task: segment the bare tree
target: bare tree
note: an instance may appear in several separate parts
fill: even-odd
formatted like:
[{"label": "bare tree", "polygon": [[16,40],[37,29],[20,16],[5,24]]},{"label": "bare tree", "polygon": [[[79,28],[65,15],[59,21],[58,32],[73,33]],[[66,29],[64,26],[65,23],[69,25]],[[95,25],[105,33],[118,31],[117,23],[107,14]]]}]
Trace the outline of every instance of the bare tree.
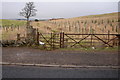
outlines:
[{"label": "bare tree", "polygon": [[29,18],[36,15],[36,11],[38,10],[36,10],[33,2],[28,2],[28,4],[27,2],[25,6],[20,13],[20,16],[25,16],[23,17],[27,18],[27,27],[30,25],[29,20]]}]

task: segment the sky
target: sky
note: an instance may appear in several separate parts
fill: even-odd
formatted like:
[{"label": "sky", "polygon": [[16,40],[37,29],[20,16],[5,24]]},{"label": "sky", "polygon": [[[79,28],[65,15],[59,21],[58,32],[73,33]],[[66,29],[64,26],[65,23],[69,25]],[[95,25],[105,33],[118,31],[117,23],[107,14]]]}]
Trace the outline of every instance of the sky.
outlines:
[{"label": "sky", "polygon": [[[114,0],[109,0],[109,2],[104,0],[103,2],[98,0],[98,2],[93,0],[89,1],[90,0],[85,0],[80,2],[75,0],[74,2],[70,1],[63,2],[65,1],[65,0],[61,2],[57,2],[57,1],[58,0],[49,2],[46,0],[44,2],[40,1],[36,2],[36,0],[34,3],[36,7],[37,11],[37,15],[34,17],[30,17],[33,18],[41,19],[56,18],[69,18],[82,16],[91,15],[102,14],[107,13],[118,12],[118,4],[117,0],[115,1],[116,0],[112,1]],[[21,16],[19,16],[19,12],[24,8],[26,2],[25,1],[25,0],[24,1],[23,3],[22,0],[20,1],[22,2],[17,1],[19,2],[12,0],[14,1],[9,1],[5,0],[2,2],[2,18],[5,19],[10,19],[21,18],[25,18]]]},{"label": "sky", "polygon": [[119,2],[119,0],[1,0],[3,2],[25,2],[26,1],[26,2],[30,1],[41,2]]}]

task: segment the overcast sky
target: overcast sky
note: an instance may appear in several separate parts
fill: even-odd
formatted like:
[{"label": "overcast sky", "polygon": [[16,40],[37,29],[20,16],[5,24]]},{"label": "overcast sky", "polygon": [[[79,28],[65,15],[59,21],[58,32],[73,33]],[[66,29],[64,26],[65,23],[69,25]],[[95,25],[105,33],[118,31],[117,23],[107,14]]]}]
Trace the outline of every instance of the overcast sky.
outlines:
[{"label": "overcast sky", "polygon": [[[110,1],[112,2],[35,2],[35,4],[37,11],[37,15],[34,17],[31,18],[35,18],[42,19],[51,18],[67,18],[76,17],[90,15],[102,14],[107,13],[118,12],[118,2],[114,2]],[[23,17],[18,15],[18,13],[22,10],[20,9],[24,8],[26,2],[2,2],[2,18],[5,19],[23,18],[25,17]]]}]

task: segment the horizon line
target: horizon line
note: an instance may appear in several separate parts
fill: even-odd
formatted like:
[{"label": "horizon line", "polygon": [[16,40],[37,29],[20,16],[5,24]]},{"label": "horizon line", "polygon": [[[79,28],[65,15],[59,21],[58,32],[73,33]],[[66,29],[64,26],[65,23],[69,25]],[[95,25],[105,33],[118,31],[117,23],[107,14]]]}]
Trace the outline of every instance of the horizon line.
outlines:
[{"label": "horizon line", "polygon": [[[78,18],[76,17],[71,17],[67,18],[61,17],[57,17],[51,18],[53,17],[49,18],[33,18],[35,17],[29,19],[42,19],[40,20],[45,19],[53,19],[62,18],[66,19],[73,18]],[[25,18],[0,18],[1,19],[27,19]],[[101,14],[94,14],[97,16],[98,15],[109,14],[111,13],[105,13]],[[80,17],[91,16],[95,16],[93,15],[87,15],[83,16],[77,16]],[[119,13],[120,11],[116,12],[111,12],[114,13]]]}]

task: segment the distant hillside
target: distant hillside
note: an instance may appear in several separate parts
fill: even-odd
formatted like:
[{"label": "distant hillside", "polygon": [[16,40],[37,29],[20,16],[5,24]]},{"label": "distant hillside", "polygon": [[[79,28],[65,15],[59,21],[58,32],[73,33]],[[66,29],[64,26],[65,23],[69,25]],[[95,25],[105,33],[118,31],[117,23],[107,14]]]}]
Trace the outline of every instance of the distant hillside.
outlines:
[{"label": "distant hillside", "polygon": [[42,22],[33,22],[32,25],[38,28],[40,28],[38,29],[42,32],[51,32],[56,31],[54,32],[59,32],[63,31],[67,33],[109,33],[107,32],[113,33],[117,33],[119,32],[118,17],[118,13],[109,13],[109,14],[93,15],[78,17],[66,19],[54,20]]},{"label": "distant hillside", "polygon": [[[50,20],[44,21],[37,21],[39,22],[32,21],[31,25],[33,25],[33,27],[38,28],[40,32],[46,33],[55,32],[62,32],[62,31],[66,33],[108,33],[108,32],[112,33],[116,33],[120,32],[118,22],[118,13],[111,13],[107,14],[93,15],[91,15],[78,17],[65,19]],[[26,21],[22,20],[11,20],[1,19],[0,21],[0,25],[2,24],[4,26],[14,25],[18,26],[17,25],[21,26],[25,25]]]},{"label": "distant hillside", "polygon": [[115,13],[111,13],[105,14],[93,15],[83,16],[80,18],[92,18],[97,17],[101,17],[114,16],[118,16],[118,13],[116,11]]}]

